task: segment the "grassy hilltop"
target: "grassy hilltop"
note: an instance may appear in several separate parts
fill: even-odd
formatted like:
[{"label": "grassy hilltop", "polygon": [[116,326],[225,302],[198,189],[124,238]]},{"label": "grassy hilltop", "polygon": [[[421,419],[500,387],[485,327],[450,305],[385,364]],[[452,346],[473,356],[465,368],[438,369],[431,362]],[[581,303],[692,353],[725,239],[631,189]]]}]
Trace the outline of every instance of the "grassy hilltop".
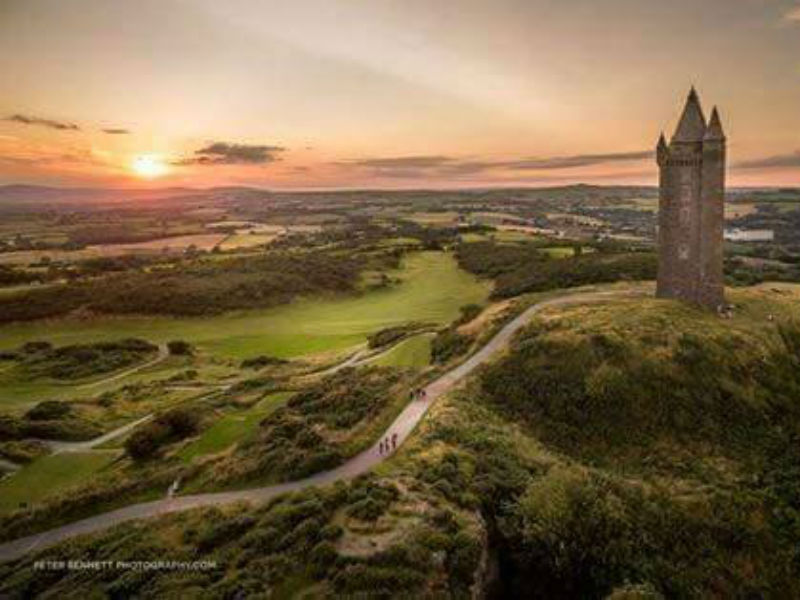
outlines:
[{"label": "grassy hilltop", "polygon": [[[669,301],[646,298],[615,299],[599,304],[547,309],[517,336],[508,352],[473,378],[464,389],[437,402],[409,446],[375,473],[351,483],[300,493],[258,509],[243,507],[195,511],[137,525],[128,525],[44,552],[49,559],[76,555],[125,560],[164,554],[176,560],[215,559],[218,569],[188,574],[36,573],[28,569],[34,556],[0,569],[6,592],[71,597],[88,588],[129,595],[205,597],[266,593],[281,597],[369,594],[377,596],[464,597],[477,590],[491,590],[506,597],[678,598],[754,596],[791,597],[800,594],[797,537],[800,526],[800,393],[800,286],[767,284],[728,292],[737,309],[732,321]],[[260,435],[299,419],[329,424],[346,417],[314,393],[296,401],[282,417],[263,421]]]}]

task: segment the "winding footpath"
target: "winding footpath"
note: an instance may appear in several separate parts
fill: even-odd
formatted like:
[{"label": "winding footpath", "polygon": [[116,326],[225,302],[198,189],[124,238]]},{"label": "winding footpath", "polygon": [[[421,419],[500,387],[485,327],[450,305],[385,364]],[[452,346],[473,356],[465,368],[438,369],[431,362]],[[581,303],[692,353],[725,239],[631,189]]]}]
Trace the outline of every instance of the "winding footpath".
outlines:
[{"label": "winding footpath", "polygon": [[97,387],[122,379],[138,372],[156,365],[165,360],[169,355],[167,344],[159,344],[157,355],[151,360],[120,372],[115,373],[108,377],[92,382],[77,386],[77,389],[89,389]]},{"label": "winding footpath", "polygon": [[43,532],[0,544],[0,562],[13,560],[31,552],[83,534],[100,531],[131,520],[154,517],[195,508],[224,505],[239,502],[262,503],[284,493],[302,490],[311,486],[324,485],[340,480],[348,480],[366,472],[390,456],[380,454],[379,441],[396,434],[398,447],[405,441],[436,399],[449,391],[493,355],[507,345],[512,336],[538,313],[546,308],[596,302],[631,294],[630,290],[605,292],[587,292],[568,295],[542,301],[530,307],[504,326],[488,343],[462,363],[428,385],[424,399],[411,401],[373,446],[350,459],[338,467],[300,480],[253,489],[172,497],[128,506],[78,521]]}]

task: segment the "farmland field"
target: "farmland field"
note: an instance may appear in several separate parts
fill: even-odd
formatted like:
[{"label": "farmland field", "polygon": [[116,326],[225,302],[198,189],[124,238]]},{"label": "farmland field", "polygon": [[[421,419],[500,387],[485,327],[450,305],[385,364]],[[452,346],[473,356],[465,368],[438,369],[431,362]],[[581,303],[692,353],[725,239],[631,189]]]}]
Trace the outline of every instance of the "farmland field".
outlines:
[{"label": "farmland field", "polygon": [[73,261],[93,258],[121,256],[129,254],[151,254],[163,252],[177,252],[185,250],[192,246],[200,250],[211,250],[226,238],[226,234],[212,233],[206,233],[157,239],[145,242],[92,245],[80,250],[28,250],[0,253],[0,264],[21,265],[37,263],[45,259],[53,261]]}]

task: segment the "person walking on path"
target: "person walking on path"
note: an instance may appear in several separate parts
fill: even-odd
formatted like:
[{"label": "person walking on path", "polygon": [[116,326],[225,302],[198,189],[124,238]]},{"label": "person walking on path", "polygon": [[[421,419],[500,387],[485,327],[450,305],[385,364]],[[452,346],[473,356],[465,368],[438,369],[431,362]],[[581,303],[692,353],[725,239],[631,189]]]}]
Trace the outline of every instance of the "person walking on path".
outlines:
[{"label": "person walking on path", "polygon": [[384,452],[384,443],[382,439],[379,444],[379,452],[382,456]]},{"label": "person walking on path", "polygon": [[397,433],[393,433],[395,434],[392,434],[392,448],[393,450],[396,449],[397,437]]}]

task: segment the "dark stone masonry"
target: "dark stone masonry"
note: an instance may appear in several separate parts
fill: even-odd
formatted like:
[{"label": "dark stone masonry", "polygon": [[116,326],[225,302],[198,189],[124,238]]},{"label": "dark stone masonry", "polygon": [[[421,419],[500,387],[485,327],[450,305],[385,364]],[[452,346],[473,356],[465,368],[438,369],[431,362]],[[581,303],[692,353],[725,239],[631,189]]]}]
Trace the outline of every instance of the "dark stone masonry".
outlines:
[{"label": "dark stone masonry", "polygon": [[657,161],[660,168],[660,188],[658,230],[658,269],[657,296],[682,300],[715,309],[724,306],[723,259],[723,242],[726,140],[717,109],[713,109],[710,120],[706,121],[697,93],[693,88],[690,93],[683,113],[671,141],[667,144],[662,132],[657,149]]}]

